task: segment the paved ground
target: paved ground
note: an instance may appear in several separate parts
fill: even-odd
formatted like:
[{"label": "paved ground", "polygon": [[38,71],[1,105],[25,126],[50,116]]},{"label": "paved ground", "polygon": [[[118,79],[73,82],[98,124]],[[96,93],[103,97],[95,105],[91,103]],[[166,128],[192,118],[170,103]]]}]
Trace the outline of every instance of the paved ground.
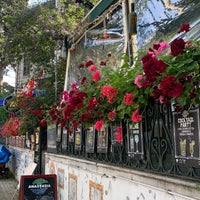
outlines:
[{"label": "paved ground", "polygon": [[0,200],[18,200],[18,193],[19,193],[17,189],[18,183],[15,179],[12,178],[0,177]]}]

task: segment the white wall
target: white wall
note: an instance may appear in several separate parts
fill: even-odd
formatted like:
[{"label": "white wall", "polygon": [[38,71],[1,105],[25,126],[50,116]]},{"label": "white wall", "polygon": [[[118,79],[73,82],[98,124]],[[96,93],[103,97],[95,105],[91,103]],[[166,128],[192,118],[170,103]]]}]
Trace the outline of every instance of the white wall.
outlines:
[{"label": "white wall", "polygon": [[[185,200],[200,199],[200,192],[195,189],[195,183],[184,181],[180,179],[171,178],[143,172],[105,165],[102,164],[60,155],[46,153],[45,158],[45,174],[57,174],[58,184],[58,199],[61,200]],[[101,195],[93,196],[94,187],[97,194],[103,193]],[[71,192],[72,195],[69,199],[70,193],[70,187],[73,188]],[[77,183],[77,187],[73,187],[74,183]]]},{"label": "white wall", "polygon": [[16,177],[17,181],[20,181],[21,175],[26,175],[27,168],[34,162],[34,152],[28,149],[20,148],[12,146],[9,146],[9,150],[12,154],[8,163],[8,166],[11,171],[15,174],[15,179]]}]

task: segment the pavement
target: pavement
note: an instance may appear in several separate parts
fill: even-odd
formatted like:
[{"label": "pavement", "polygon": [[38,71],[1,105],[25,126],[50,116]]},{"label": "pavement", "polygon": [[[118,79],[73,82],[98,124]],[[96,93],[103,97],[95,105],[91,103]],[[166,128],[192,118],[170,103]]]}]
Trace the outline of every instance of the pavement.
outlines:
[{"label": "pavement", "polygon": [[0,200],[19,200],[18,198],[19,192],[17,188],[18,188],[18,183],[14,178],[8,177],[0,176]]}]

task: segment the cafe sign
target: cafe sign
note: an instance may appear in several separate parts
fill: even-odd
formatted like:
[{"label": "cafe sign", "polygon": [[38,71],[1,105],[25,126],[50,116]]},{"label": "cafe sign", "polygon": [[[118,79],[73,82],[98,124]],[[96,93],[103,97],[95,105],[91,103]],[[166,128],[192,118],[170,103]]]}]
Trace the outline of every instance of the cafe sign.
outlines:
[{"label": "cafe sign", "polygon": [[200,166],[200,147],[199,149],[200,141],[200,121],[199,108],[195,108],[197,109],[192,109],[189,111],[186,110],[182,112],[173,112],[173,121],[174,129],[173,127],[174,137],[175,158],[176,163],[182,165],[188,166],[191,167],[195,167]]}]

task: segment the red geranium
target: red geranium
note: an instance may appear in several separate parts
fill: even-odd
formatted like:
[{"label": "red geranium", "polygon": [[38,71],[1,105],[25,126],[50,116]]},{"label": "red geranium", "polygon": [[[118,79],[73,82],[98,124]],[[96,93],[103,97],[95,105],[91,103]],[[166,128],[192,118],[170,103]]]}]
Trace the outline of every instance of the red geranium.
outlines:
[{"label": "red geranium", "polygon": [[97,70],[97,71],[94,72],[92,76],[93,81],[98,82],[100,80],[101,76],[101,72]]},{"label": "red geranium", "polygon": [[135,110],[132,114],[132,121],[135,123],[137,123],[141,121],[142,120],[142,116],[140,115],[139,114],[139,110]]},{"label": "red geranium", "polygon": [[175,97],[175,98],[179,97],[183,89],[183,85],[181,83],[177,82],[177,78],[171,75],[165,77],[164,78],[161,82],[160,85],[161,95],[168,98],[171,98]]},{"label": "red geranium", "polygon": [[100,120],[96,122],[95,125],[95,129],[98,131],[100,131],[103,125],[103,122],[104,121]]},{"label": "red geranium", "polygon": [[171,47],[171,54],[172,56],[176,56],[180,54],[181,52],[182,54],[185,48],[185,44],[186,44],[184,40],[181,38],[180,39],[176,39],[173,41],[172,42],[170,45]]},{"label": "red geranium", "polygon": [[108,103],[112,104],[113,103],[115,102],[116,97],[118,93],[118,90],[109,85],[105,85],[107,86],[104,86],[101,92],[101,96],[103,97],[107,97],[108,101]]},{"label": "red geranium", "polygon": [[126,93],[124,97],[124,102],[126,105],[130,105],[133,104],[133,101],[135,97],[134,98],[134,94],[130,93]]},{"label": "red geranium", "polygon": [[112,121],[113,120],[114,120],[116,116],[116,112],[114,111],[112,111],[108,113],[108,119]]}]

